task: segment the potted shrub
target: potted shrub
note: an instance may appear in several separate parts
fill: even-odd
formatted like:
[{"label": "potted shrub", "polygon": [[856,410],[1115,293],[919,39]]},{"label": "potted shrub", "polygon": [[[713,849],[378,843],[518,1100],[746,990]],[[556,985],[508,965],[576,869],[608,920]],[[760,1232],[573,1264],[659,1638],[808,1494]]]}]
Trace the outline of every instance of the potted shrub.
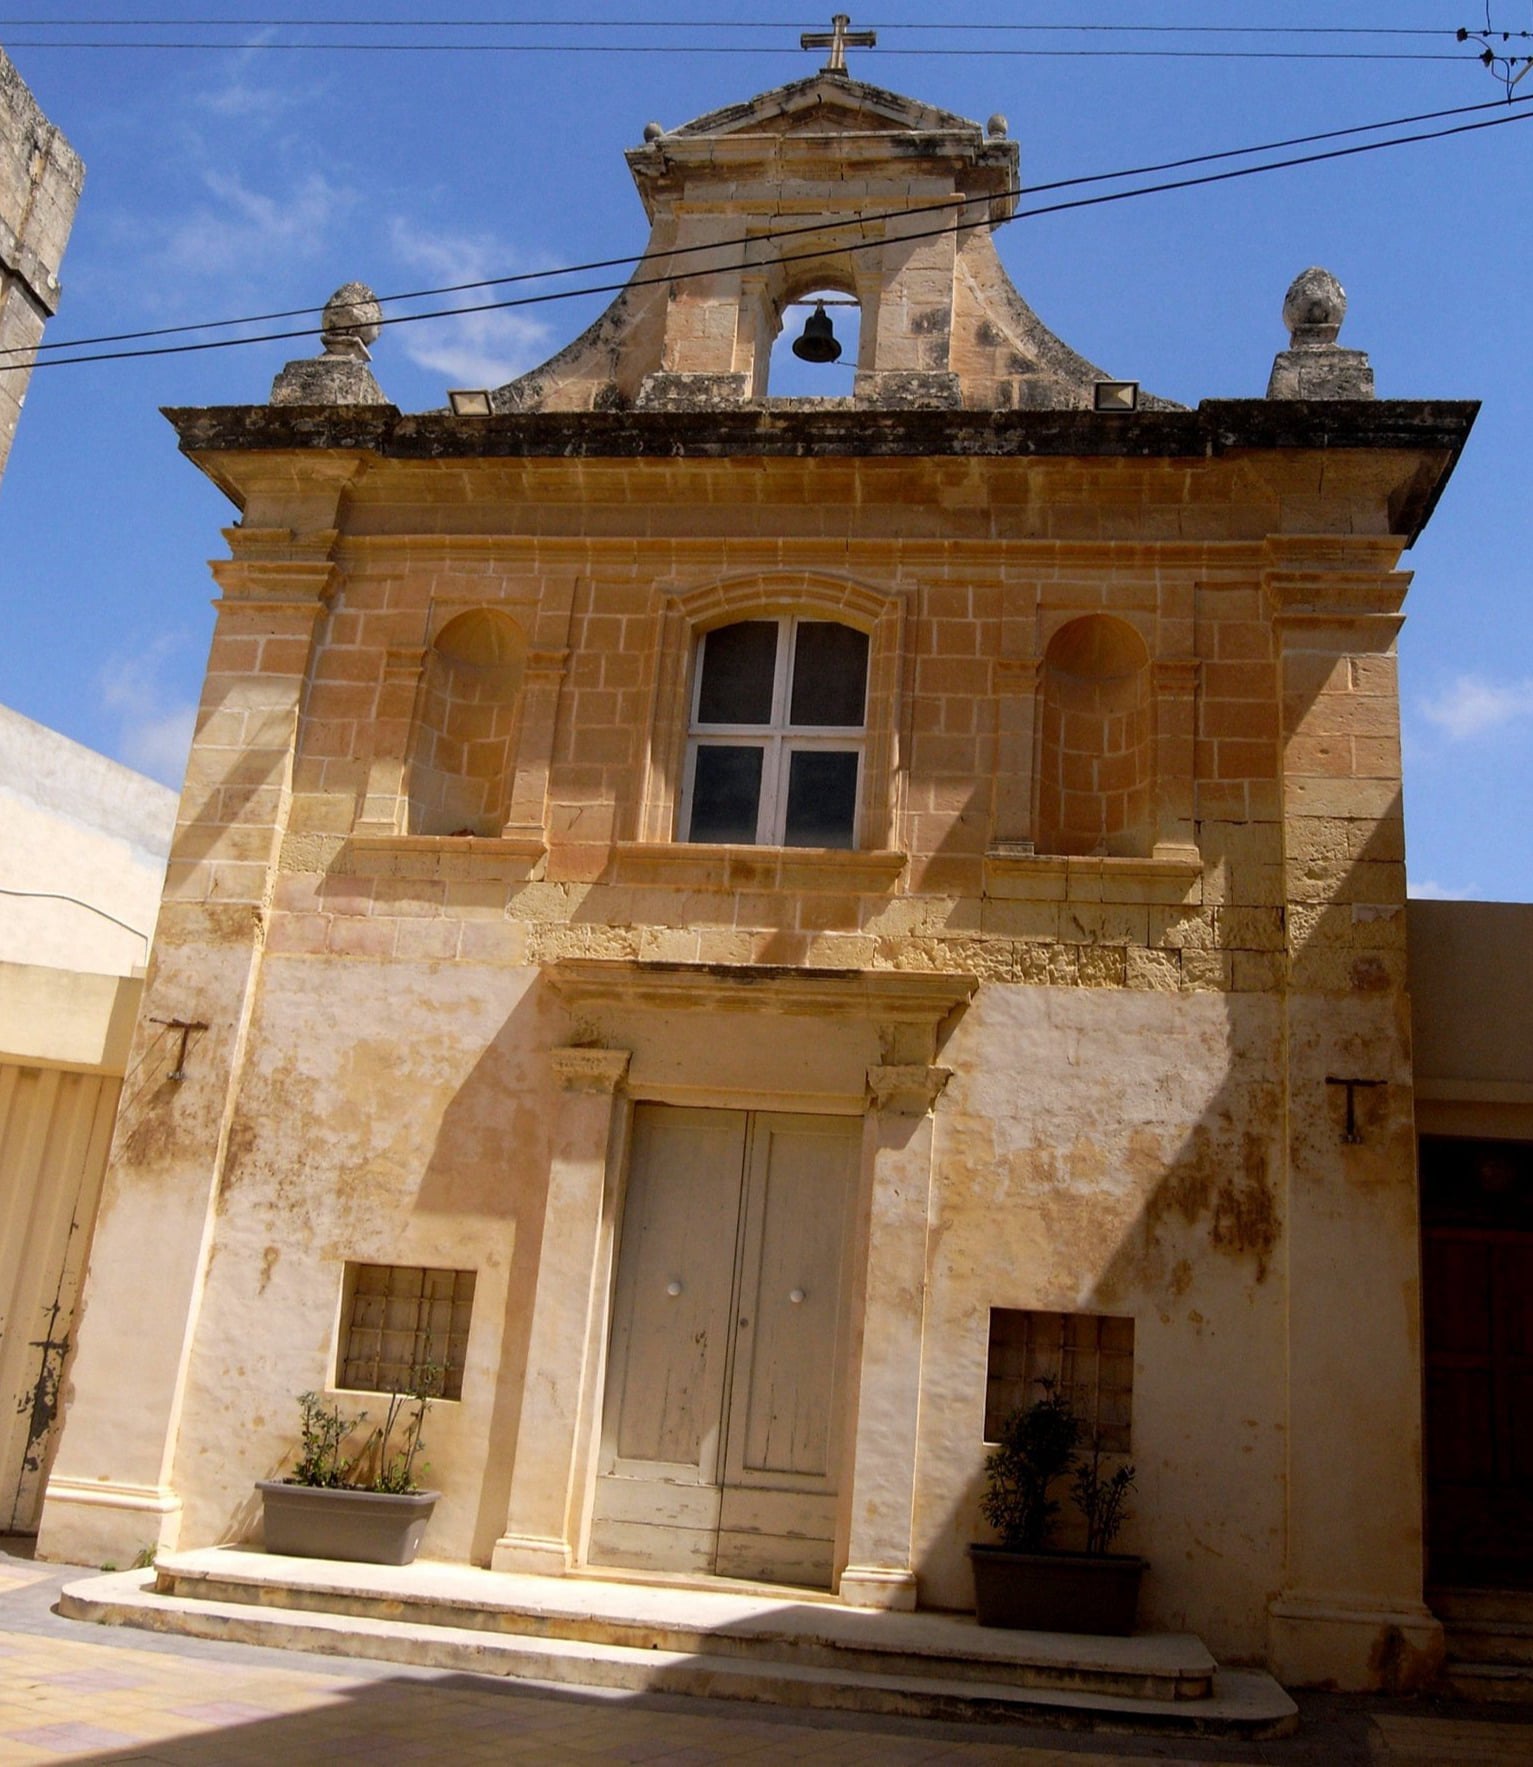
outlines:
[{"label": "potted shrub", "polygon": [[[1140,1582],[1147,1561],[1109,1550],[1127,1516],[1126,1501],[1136,1473],[1130,1464],[1104,1475],[1102,1449],[1095,1439],[1081,1455],[1082,1424],[1067,1399],[1045,1380],[1041,1397],[1009,1414],[997,1445],[986,1458],[986,1483],[981,1512],[1000,1537],[999,1543],[970,1545],[979,1624],[1063,1632],[1125,1635],[1133,1630]],[[1084,1524],[1084,1551],[1057,1550],[1052,1544],[1061,1506],[1053,1491],[1069,1475],[1071,1494]]]},{"label": "potted shrub", "polygon": [[414,1478],[430,1395],[421,1391],[390,1396],[385,1418],[354,1455],[345,1453],[346,1440],[366,1419],[366,1411],[348,1418],[313,1391],[299,1394],[301,1438],[298,1462],[286,1478],[256,1482],[262,1496],[265,1549],[276,1554],[398,1565],[412,1563],[440,1492],[419,1488]]}]

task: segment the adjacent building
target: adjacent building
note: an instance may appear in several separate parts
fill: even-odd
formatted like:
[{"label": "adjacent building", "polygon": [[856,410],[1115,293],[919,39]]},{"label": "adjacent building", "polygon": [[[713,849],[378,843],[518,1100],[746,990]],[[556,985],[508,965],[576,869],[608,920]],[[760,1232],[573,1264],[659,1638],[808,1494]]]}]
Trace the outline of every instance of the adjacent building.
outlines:
[{"label": "adjacent building", "polygon": [[48,121],[8,57],[0,49],[0,477],[4,472],[31,373],[33,354],[46,324],[56,313],[61,292],[58,272],[82,187],[85,167],[58,128]]}]

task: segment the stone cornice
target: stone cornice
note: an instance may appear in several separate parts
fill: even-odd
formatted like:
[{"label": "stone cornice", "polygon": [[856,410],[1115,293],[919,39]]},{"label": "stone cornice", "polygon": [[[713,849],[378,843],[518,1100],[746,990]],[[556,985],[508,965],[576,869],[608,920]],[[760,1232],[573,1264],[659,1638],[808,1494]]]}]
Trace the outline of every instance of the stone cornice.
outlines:
[{"label": "stone cornice", "polygon": [[625,960],[577,959],[553,963],[543,972],[556,993],[570,1006],[587,1007],[620,1004],[662,1009],[699,1010],[731,1009],[845,1017],[886,1024],[901,1023],[935,1027],[971,999],[978,986],[978,977],[964,973],[940,972],[835,970],[749,965],[667,964]]}]

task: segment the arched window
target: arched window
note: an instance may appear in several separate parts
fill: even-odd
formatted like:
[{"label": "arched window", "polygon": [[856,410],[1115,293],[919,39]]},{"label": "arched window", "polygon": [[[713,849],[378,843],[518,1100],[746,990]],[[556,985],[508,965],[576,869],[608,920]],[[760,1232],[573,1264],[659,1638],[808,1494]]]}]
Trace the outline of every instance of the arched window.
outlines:
[{"label": "arched window", "polygon": [[682,839],[698,842],[837,848],[854,848],[865,743],[869,641],[866,632],[837,622],[785,616],[741,621],[704,633],[697,646],[685,777],[679,824]]},{"label": "arched window", "polygon": [[505,823],[513,757],[512,744],[525,647],[521,631],[512,620],[493,610],[479,609],[456,616],[440,631],[428,654],[419,698],[409,774],[409,831],[421,835],[499,835]]},{"label": "arched window", "polygon": [[1152,850],[1153,717],[1148,654],[1136,631],[1119,620],[1094,614],[1072,621],[1056,632],[1045,653],[1039,699],[1037,847],[1040,852],[1069,855],[1145,856]]}]

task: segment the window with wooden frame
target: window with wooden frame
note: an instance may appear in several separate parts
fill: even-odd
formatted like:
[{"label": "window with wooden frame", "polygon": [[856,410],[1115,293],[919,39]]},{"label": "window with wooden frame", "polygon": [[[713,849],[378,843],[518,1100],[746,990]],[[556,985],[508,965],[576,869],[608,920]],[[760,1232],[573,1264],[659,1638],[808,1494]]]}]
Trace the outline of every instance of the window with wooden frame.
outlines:
[{"label": "window with wooden frame", "polygon": [[1041,1397],[1045,1379],[1069,1402],[1082,1424],[1082,1447],[1095,1443],[1107,1453],[1128,1453],[1130,1448],[1134,1346],[1133,1318],[995,1308],[991,1310],[984,1430],[986,1441],[996,1441],[1008,1413]]},{"label": "window with wooden frame", "polygon": [[421,1392],[453,1401],[461,1397],[475,1282],[474,1271],[350,1263],[346,1266],[337,1374],[338,1387],[375,1392]]},{"label": "window with wooden frame", "polygon": [[858,808],[866,739],[869,640],[866,632],[838,622],[787,616],[739,621],[704,633],[697,645],[679,838],[692,842],[851,849],[858,844]]}]

